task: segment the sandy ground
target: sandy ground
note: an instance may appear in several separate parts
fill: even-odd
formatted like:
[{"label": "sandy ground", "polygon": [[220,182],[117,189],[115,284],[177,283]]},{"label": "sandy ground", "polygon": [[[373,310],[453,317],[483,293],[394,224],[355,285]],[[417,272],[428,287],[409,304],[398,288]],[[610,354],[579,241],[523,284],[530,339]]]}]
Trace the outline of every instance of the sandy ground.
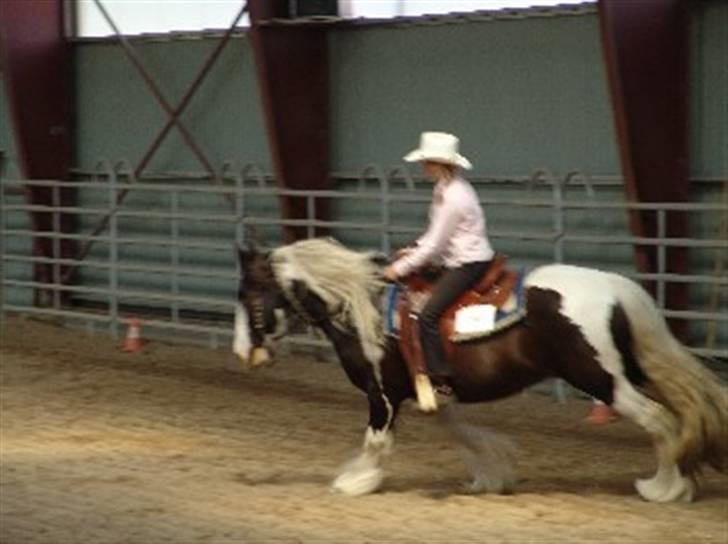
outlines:
[{"label": "sandy ground", "polygon": [[366,497],[345,497],[329,492],[329,483],[339,466],[358,452],[367,420],[366,399],[347,382],[339,366],[293,355],[274,367],[255,373],[243,372],[227,352],[149,343],[141,354],[123,354],[111,339],[28,320],[7,320],[1,336],[0,541],[4,544],[47,543],[337,542],[686,542],[728,543],[728,478],[707,472],[697,503],[660,505],[643,502],[633,490],[633,480],[655,470],[648,437],[628,421],[597,428],[584,422],[590,403],[575,399],[562,406],[539,394],[518,395],[510,400],[463,409],[469,421],[508,433],[519,445],[519,482],[515,495],[504,496],[460,494],[459,487],[467,475],[458,455],[435,419],[405,408],[400,418],[394,454],[386,460],[387,479],[381,492]]}]

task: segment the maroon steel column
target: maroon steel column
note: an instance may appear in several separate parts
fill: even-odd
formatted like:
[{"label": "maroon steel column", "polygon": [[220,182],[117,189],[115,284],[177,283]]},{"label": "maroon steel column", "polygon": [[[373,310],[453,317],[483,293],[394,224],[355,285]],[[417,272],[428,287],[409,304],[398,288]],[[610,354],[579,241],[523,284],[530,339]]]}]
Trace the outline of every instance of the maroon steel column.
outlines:
[{"label": "maroon steel column", "polygon": [[[71,93],[70,46],[64,36],[63,0],[28,1],[24,0],[0,0],[0,53],[2,57],[4,81],[22,176],[29,179],[66,180],[72,158],[71,105]],[[27,200],[34,204],[48,205],[53,203],[53,189],[48,187],[27,187]],[[54,231],[52,215],[48,213],[32,213],[33,229],[37,231]],[[35,238],[34,251],[36,255],[48,257],[53,256],[53,242],[46,238]],[[36,281],[48,282],[53,281],[51,265],[37,263],[34,274]],[[66,214],[61,214],[61,231],[66,232],[72,231],[72,217]],[[73,201],[74,192],[66,188],[60,191],[61,203],[68,205]],[[71,257],[74,249],[68,241],[62,241],[60,256]]]},{"label": "maroon steel column", "polygon": [[[288,0],[249,0],[252,27],[251,35],[258,76],[258,85],[265,115],[274,171],[279,184],[284,188],[313,190],[330,188],[328,169],[329,105],[327,37],[325,29],[312,27],[280,26],[261,24],[264,20],[287,17]],[[306,200],[301,198],[282,198],[283,217],[287,219],[302,219],[307,217]],[[305,228],[287,228],[287,242],[306,236]],[[317,219],[328,218],[327,202],[320,202],[315,211]]]},{"label": "maroon steel column", "polygon": [[[627,199],[631,201],[683,202],[689,200],[688,123],[688,72],[688,2],[681,0],[599,0],[598,6],[606,64]],[[657,218],[654,212],[635,212],[630,215],[630,224],[634,235],[651,237],[657,235]],[[687,285],[674,283],[667,286],[666,303],[670,309],[684,309],[687,305]],[[687,248],[673,248],[667,250],[667,271],[675,273],[688,272]],[[667,215],[667,236],[684,237],[688,235],[688,223],[685,213],[672,212]],[[638,267],[643,272],[656,271],[656,251],[654,247],[641,246],[634,249]]]}]

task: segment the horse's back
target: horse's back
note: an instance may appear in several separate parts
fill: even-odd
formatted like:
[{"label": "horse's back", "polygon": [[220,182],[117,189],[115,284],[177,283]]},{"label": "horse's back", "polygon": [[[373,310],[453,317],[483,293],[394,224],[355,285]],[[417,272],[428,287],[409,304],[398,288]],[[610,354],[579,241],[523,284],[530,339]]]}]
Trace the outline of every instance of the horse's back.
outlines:
[{"label": "horse's back", "polygon": [[646,352],[681,352],[681,346],[671,333],[663,317],[651,296],[635,281],[615,273],[570,265],[554,264],[534,269],[526,279],[527,312],[531,314],[534,308],[544,308],[543,299],[549,302],[547,309],[530,317],[544,323],[551,319],[564,318],[577,326],[586,341],[596,349],[601,365],[613,372],[620,372],[624,355],[618,349],[633,351],[639,357]]},{"label": "horse's back", "polygon": [[543,291],[543,297],[549,297],[550,305],[554,309],[578,322],[589,313],[591,320],[603,322],[609,318],[608,314],[610,310],[619,300],[615,286],[615,275],[598,270],[568,265],[554,264],[536,268],[528,274],[524,282],[530,309],[534,309],[535,290]]},{"label": "horse's back", "polygon": [[603,292],[613,292],[615,287],[622,285],[622,289],[626,288],[623,282],[634,283],[626,278],[615,273],[584,267],[556,263],[537,267],[530,272],[525,279],[526,287],[532,286],[553,289],[560,292],[567,292],[578,293],[582,291],[587,291],[593,295],[595,287],[600,287]]},{"label": "horse's back", "polygon": [[636,282],[619,274],[590,268],[560,264],[552,264],[535,268],[527,277],[524,283],[527,289],[532,287],[556,291],[560,295],[562,311],[567,315],[577,318],[577,322],[587,319],[595,320],[610,319],[615,306],[620,305],[628,315],[632,328],[646,334],[661,334],[667,332],[666,326],[651,296]]}]

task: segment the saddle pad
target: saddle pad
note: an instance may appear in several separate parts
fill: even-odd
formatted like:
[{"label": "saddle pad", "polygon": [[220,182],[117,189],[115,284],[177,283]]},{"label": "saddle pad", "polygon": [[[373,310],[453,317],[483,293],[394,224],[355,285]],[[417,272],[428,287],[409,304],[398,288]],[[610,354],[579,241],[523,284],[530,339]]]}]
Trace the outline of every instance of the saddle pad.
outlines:
[{"label": "saddle pad", "polygon": [[495,324],[496,312],[496,307],[491,304],[474,304],[458,309],[455,314],[454,325],[454,334],[458,335],[463,334],[474,334],[487,332],[493,329]]},{"label": "saddle pad", "polygon": [[474,327],[470,330],[459,331],[456,327],[455,331],[449,338],[450,342],[458,343],[487,337],[521,321],[526,316],[524,290],[523,284],[526,273],[524,269],[517,270],[517,278],[510,297],[506,303],[495,312],[495,321],[491,326],[478,328]]}]

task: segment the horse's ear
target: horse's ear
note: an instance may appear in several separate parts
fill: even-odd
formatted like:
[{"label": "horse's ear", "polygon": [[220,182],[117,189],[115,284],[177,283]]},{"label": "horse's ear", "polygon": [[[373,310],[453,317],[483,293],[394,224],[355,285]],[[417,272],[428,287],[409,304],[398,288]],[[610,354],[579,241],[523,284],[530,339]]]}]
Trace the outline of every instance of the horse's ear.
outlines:
[{"label": "horse's ear", "polygon": [[244,241],[238,243],[237,250],[239,255],[245,255],[249,254],[254,255],[259,252],[258,250],[260,237],[259,238],[257,229],[252,225],[243,225],[241,234]]},{"label": "horse's ear", "polygon": [[258,254],[260,253],[257,243],[253,240],[246,239],[243,243],[236,246],[236,250],[238,257],[238,261],[240,265],[241,269],[245,269],[246,265]]}]

